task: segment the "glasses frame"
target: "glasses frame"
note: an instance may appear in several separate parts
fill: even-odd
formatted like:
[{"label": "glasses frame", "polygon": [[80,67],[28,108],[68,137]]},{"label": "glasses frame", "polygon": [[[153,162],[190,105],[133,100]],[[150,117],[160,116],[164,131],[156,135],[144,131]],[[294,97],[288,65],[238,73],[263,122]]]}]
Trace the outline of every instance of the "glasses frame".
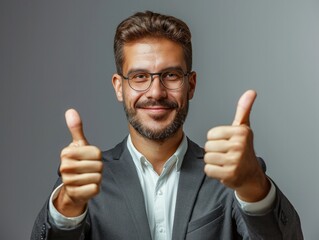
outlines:
[{"label": "glasses frame", "polygon": [[[134,90],[138,92],[145,92],[149,90],[152,85],[152,84],[154,80],[154,76],[159,76],[159,79],[163,87],[164,87],[169,90],[175,90],[179,89],[183,86],[185,81],[185,77],[188,77],[192,72],[193,71],[187,72],[185,73],[183,70],[179,69],[167,69],[167,70],[160,72],[155,73],[151,73],[146,71],[141,71],[141,73],[146,73],[150,75],[151,79],[149,86],[144,90],[138,90],[132,87],[130,83],[131,80],[130,80],[128,76],[124,76],[123,74],[119,74],[123,79],[128,81],[129,86]],[[182,84],[177,88],[169,88],[164,85],[162,77],[164,75],[162,74],[171,70],[177,70],[182,72],[183,73],[182,80]]]}]

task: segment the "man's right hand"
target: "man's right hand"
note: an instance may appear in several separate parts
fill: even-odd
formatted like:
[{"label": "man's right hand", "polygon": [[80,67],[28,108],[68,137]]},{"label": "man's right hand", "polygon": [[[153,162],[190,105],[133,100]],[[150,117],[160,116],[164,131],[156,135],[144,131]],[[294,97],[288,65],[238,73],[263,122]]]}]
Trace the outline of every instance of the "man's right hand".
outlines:
[{"label": "man's right hand", "polygon": [[97,147],[89,145],[83,133],[82,122],[80,117],[76,110],[70,108],[65,114],[66,122],[72,136],[73,140],[70,145],[62,150],[61,155],[61,160],[60,171],[63,183],[61,190],[58,196],[54,201],[54,205],[61,214],[67,217],[75,217],[81,215],[85,210],[88,201],[93,197],[99,193],[102,176],[103,163],[102,162],[102,153]]}]

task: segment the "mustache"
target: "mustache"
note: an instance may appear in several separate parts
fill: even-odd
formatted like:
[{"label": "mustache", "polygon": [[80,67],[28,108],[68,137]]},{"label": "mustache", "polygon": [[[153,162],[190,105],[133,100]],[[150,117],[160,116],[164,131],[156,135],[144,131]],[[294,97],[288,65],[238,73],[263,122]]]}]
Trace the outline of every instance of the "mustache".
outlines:
[{"label": "mustache", "polygon": [[172,108],[173,109],[178,108],[178,104],[176,102],[170,101],[166,99],[162,99],[160,100],[149,100],[141,102],[137,102],[135,106],[137,108],[142,108],[154,106],[159,106],[168,108]]}]

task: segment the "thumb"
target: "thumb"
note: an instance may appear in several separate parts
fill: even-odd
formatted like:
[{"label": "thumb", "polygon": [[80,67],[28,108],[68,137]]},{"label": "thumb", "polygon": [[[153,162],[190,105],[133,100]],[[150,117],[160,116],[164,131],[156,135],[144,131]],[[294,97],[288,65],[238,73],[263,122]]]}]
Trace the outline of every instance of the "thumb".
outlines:
[{"label": "thumb", "polygon": [[235,125],[236,126],[244,124],[250,126],[250,122],[249,119],[251,110],[254,102],[257,96],[257,93],[253,90],[248,90],[241,96],[238,102],[237,108],[234,120],[232,125],[234,126]]},{"label": "thumb", "polygon": [[73,142],[74,145],[81,146],[87,145],[88,143],[84,135],[83,130],[82,121],[78,112],[74,109],[70,109],[66,111],[65,116],[67,126],[72,136]]}]

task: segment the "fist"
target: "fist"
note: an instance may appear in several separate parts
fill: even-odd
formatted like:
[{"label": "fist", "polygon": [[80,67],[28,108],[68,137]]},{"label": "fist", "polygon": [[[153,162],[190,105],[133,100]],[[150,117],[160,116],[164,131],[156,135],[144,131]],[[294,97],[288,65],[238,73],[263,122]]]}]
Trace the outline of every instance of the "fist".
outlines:
[{"label": "fist", "polygon": [[87,202],[93,197],[99,193],[102,176],[103,163],[101,162],[102,156],[101,152],[97,147],[89,145],[84,135],[81,118],[77,112],[73,109],[69,109],[65,115],[67,125],[72,136],[72,141],[69,146],[63,149],[61,153],[61,160],[60,169],[63,185],[58,197],[55,201],[54,204],[58,211],[64,215],[70,217],[78,216],[84,212]]}]

